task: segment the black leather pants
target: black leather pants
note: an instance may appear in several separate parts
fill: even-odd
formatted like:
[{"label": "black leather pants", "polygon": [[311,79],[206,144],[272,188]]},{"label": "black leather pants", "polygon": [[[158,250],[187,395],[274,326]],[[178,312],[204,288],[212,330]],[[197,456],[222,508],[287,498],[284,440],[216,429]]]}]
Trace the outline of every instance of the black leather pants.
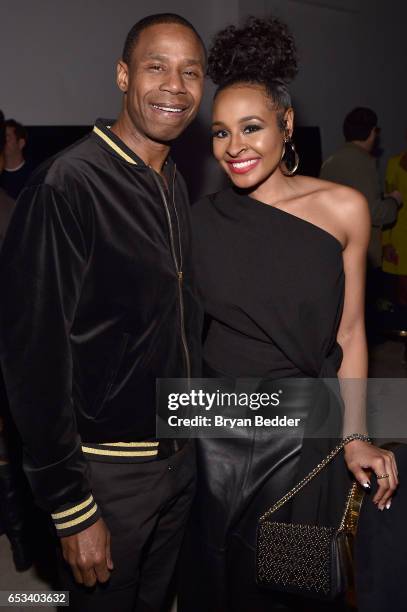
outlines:
[{"label": "black leather pants", "polygon": [[[306,610],[297,599],[258,588],[255,579],[255,559],[256,529],[259,516],[288,491],[299,478],[303,461],[303,438],[300,430],[298,437],[286,435],[275,436],[264,430],[252,428],[243,432],[241,436],[225,439],[214,438],[197,440],[197,458],[198,488],[180,564],[180,581],[178,603],[178,612],[270,612],[274,610]],[[296,415],[307,416],[314,403],[315,384],[306,379],[297,379],[295,390],[292,394]],[[298,510],[288,504],[276,514],[276,520],[289,521]],[[310,486],[303,505],[307,508],[316,500]],[[306,456],[313,468],[318,461],[314,456]],[[324,609],[312,601],[312,612]],[[341,469],[345,471],[342,459]],[[336,610],[331,604],[330,611]]]}]

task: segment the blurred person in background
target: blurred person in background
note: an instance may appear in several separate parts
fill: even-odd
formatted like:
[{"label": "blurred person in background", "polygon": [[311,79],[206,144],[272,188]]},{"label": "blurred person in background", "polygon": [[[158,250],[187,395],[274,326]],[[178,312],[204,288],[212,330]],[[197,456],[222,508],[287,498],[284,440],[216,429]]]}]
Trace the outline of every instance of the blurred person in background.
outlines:
[{"label": "blurred person in background", "polygon": [[[5,533],[10,541],[15,566],[18,571],[27,570],[31,565],[31,554],[29,548],[26,531],[26,523],[24,509],[24,490],[21,480],[21,463],[17,458],[11,457],[10,448],[14,447],[17,453],[18,446],[10,442],[10,428],[5,426],[5,418],[8,411],[8,402],[1,371],[0,374],[0,533]],[[0,250],[14,206],[14,200],[8,196],[6,192],[0,188]],[[0,174],[4,163],[5,127],[3,114],[0,110]]]},{"label": "blurred person in background", "polygon": [[[403,206],[400,211],[396,222],[392,228],[388,229],[383,232],[383,258],[382,267],[383,271],[393,276],[394,284],[393,299],[399,306],[407,306],[407,206]],[[400,192],[403,202],[407,202],[407,150],[390,158],[387,165],[386,174],[386,188],[389,193],[395,190]]]},{"label": "blurred person in background", "polygon": [[3,172],[0,178],[0,184],[10,197],[17,199],[21,191],[27,182],[30,175],[33,169],[31,163],[24,158],[24,150],[27,143],[28,137],[26,128],[20,123],[13,119],[9,119],[5,121],[6,133],[6,141],[4,151],[4,167]]},{"label": "blurred person in background", "polygon": [[346,142],[331,156],[323,164],[320,175],[322,179],[352,187],[360,192],[366,197],[370,211],[372,228],[368,251],[367,265],[368,269],[367,282],[367,307],[371,307],[379,296],[381,289],[381,281],[382,245],[381,238],[382,228],[395,222],[397,218],[398,210],[402,203],[402,197],[399,191],[394,189],[389,193],[382,195],[376,160],[373,153],[380,130],[377,126],[378,119],[376,114],[373,110],[363,107],[356,107],[344,118],[343,131]]},{"label": "blurred person in background", "polygon": [[[1,181],[0,184],[0,249],[14,205],[14,200],[7,194],[5,190],[1,188]],[[0,109],[0,182],[1,180],[1,176],[4,170],[5,157],[4,153],[6,138],[6,132],[4,119],[4,115]]]}]

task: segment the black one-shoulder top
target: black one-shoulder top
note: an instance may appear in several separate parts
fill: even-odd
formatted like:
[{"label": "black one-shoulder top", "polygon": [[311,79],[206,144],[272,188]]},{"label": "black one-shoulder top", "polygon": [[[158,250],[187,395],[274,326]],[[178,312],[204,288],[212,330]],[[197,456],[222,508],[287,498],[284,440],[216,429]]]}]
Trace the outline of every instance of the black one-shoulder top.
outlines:
[{"label": "black one-shoulder top", "polygon": [[192,210],[196,270],[199,290],[210,324],[204,347],[204,358],[209,367],[228,376],[239,377],[265,377],[278,378],[288,376],[335,377],[343,355],[335,337],[343,308],[344,288],[344,276],[341,243],[331,234],[319,227],[292,214],[254,199],[233,189],[229,188],[196,202]]}]

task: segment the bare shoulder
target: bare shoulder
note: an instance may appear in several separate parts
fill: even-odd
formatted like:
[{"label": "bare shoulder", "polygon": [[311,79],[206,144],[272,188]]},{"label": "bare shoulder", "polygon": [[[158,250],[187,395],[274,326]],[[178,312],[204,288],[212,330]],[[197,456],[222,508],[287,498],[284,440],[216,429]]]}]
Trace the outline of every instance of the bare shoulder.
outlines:
[{"label": "bare shoulder", "polygon": [[360,192],[352,188],[327,181],[310,177],[298,177],[302,179],[298,186],[306,197],[309,206],[312,202],[312,208],[320,221],[325,223],[326,228],[336,235],[345,246],[350,243],[366,243],[370,234],[371,221],[367,200]]},{"label": "bare shoulder", "polygon": [[303,185],[309,187],[311,193],[317,200],[320,205],[329,208],[333,215],[339,219],[342,218],[351,223],[360,222],[369,222],[369,210],[366,198],[358,191],[350,187],[311,177],[302,177],[307,181]]},{"label": "bare shoulder", "polygon": [[361,223],[370,225],[370,216],[368,204],[365,196],[353,188],[325,181],[321,181],[327,206],[331,208],[333,213],[339,218],[343,219],[346,224]]},{"label": "bare shoulder", "polygon": [[345,244],[357,244],[367,246],[370,234],[371,222],[369,208],[365,196],[355,189],[326,181],[321,181],[322,184],[320,193],[329,209],[330,214],[334,220],[337,227],[343,231],[345,238]]}]

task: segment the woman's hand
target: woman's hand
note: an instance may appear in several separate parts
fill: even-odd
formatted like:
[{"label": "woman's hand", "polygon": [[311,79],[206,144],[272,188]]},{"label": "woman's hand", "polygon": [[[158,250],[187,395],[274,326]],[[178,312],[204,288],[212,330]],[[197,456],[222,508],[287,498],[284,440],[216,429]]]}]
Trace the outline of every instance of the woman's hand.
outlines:
[{"label": "woman's hand", "polygon": [[[377,479],[378,489],[372,501],[377,505],[379,510],[389,509],[391,504],[391,498],[399,483],[398,478],[397,464],[393,453],[370,444],[359,440],[354,440],[345,445],[344,451],[346,464],[348,468],[353,474],[358,482],[367,489],[366,485],[370,486],[370,479],[365,470],[371,471],[379,478]],[[386,477],[382,478],[379,477],[386,475]]]}]

